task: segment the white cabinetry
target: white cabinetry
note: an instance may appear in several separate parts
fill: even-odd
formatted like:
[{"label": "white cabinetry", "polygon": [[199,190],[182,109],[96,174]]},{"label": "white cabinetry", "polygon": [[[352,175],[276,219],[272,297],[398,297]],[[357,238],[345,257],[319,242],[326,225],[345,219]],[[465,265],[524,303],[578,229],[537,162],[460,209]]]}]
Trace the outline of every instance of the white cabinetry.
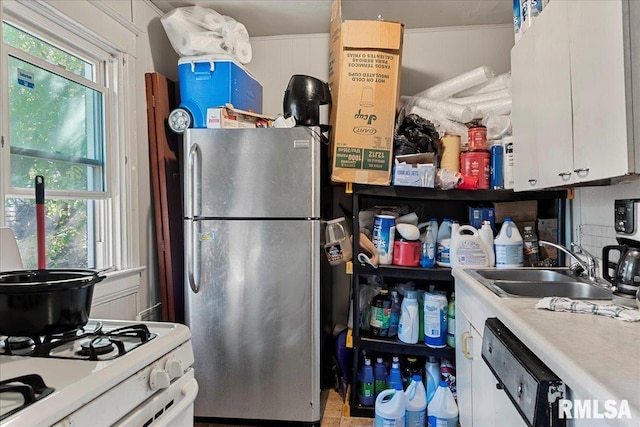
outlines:
[{"label": "white cabinetry", "polygon": [[456,335],[458,339],[456,347],[457,392],[459,411],[459,422],[462,427],[505,426],[517,427],[526,425],[505,392],[496,387],[497,381],[481,356],[482,342],[482,337],[485,319],[495,316],[489,309],[467,293],[463,287],[456,282]]},{"label": "white cabinetry", "polygon": [[639,2],[598,0],[594,1],[559,1],[550,3],[512,50],[512,75],[515,187],[517,191],[587,183],[640,172],[640,136],[634,141],[634,128],[640,129],[640,112],[632,110],[640,104],[640,77],[631,73],[633,65],[640,66],[640,50],[631,51],[631,44],[640,42],[640,6]]}]

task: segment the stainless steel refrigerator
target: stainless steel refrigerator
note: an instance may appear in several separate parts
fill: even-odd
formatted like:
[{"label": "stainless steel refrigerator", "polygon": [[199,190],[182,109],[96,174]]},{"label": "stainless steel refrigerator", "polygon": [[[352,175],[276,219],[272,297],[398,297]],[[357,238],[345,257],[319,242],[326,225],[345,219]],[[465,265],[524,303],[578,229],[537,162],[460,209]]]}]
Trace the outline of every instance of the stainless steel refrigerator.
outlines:
[{"label": "stainless steel refrigerator", "polygon": [[191,331],[195,358],[195,375],[200,387],[195,406],[195,417],[316,422],[320,420],[320,170],[321,143],[317,127],[296,127],[288,129],[187,129],[184,141],[185,319]]}]

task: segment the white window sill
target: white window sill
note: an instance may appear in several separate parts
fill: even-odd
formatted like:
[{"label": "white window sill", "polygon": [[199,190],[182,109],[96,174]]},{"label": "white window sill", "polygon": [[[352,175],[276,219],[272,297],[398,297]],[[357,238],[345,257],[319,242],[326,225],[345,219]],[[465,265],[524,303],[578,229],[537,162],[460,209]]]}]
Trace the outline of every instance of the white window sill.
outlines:
[{"label": "white window sill", "polygon": [[123,270],[105,272],[102,274],[106,277],[94,287],[94,291],[92,305],[99,305],[130,295],[139,293],[140,280],[142,273],[146,268],[146,266],[139,267]]}]

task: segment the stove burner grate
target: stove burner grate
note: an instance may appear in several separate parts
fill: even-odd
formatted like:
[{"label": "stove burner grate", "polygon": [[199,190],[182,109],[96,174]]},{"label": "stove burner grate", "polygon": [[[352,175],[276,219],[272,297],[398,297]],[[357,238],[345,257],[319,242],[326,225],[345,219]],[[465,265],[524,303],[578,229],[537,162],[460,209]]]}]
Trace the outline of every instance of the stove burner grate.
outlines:
[{"label": "stove burner grate", "polygon": [[[113,359],[130,351],[156,337],[156,334],[151,333],[145,324],[134,324],[103,332],[103,326],[102,322],[97,322],[92,330],[76,329],[59,334],[42,337],[9,337],[0,342],[2,353],[6,355],[16,355],[40,357],[65,358],[75,358],[95,361]],[[67,346],[73,346],[75,342],[80,342],[79,350],[75,351],[75,355],[63,355],[60,350]]]},{"label": "stove burner grate", "polygon": [[23,399],[23,404],[20,406],[0,415],[0,421],[14,414],[40,399],[52,393],[55,389],[47,386],[41,376],[36,374],[31,374],[0,381],[0,394],[5,393],[18,393],[22,395]]}]

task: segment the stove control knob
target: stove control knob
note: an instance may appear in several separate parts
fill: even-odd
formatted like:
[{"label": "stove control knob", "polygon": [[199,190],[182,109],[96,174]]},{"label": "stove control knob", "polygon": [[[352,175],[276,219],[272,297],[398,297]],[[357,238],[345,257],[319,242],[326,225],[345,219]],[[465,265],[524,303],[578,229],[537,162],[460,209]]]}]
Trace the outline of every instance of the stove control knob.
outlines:
[{"label": "stove control knob", "polygon": [[166,361],[165,369],[171,379],[174,379],[180,377],[184,374],[184,369],[180,360],[174,359],[170,359]]},{"label": "stove control knob", "polygon": [[155,390],[168,388],[171,380],[167,371],[157,368],[153,368],[150,374],[149,387],[150,385],[151,390]]}]

